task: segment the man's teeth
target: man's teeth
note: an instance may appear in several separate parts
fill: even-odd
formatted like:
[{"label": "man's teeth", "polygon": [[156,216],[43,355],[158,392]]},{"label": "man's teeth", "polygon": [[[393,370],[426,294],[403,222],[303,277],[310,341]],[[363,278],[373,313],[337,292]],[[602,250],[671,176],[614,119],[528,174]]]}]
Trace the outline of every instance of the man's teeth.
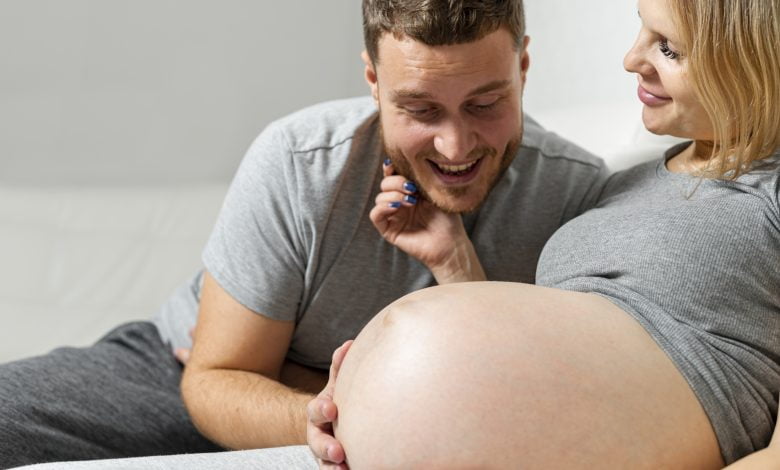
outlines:
[{"label": "man's teeth", "polygon": [[465,172],[469,170],[475,166],[478,161],[475,161],[468,164],[462,165],[447,165],[436,163],[437,167],[443,172],[448,173],[460,173]]}]

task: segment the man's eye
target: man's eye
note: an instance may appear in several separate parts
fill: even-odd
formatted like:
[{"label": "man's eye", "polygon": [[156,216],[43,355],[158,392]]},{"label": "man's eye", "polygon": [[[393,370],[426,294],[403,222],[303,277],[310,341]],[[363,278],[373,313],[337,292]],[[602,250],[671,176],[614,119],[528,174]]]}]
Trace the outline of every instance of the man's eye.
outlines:
[{"label": "man's eye", "polygon": [[500,100],[493,100],[495,101],[473,103],[469,105],[469,109],[473,112],[477,112],[477,113],[490,111],[495,108]]},{"label": "man's eye", "polygon": [[404,107],[403,111],[410,116],[416,119],[425,120],[429,120],[434,118],[437,113],[437,109],[434,107]]},{"label": "man's eye", "polygon": [[492,102],[494,103],[484,104],[476,104],[472,105],[472,108],[478,111],[486,111],[492,109],[496,106],[496,102]]}]

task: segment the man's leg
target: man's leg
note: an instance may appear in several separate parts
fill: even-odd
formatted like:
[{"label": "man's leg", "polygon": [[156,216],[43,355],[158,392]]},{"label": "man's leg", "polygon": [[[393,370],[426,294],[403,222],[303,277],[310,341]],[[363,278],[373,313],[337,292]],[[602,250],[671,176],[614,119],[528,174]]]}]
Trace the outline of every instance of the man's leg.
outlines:
[{"label": "man's leg", "polygon": [[181,367],[161,340],[154,325],[144,322],[124,325],[115,329],[90,348],[60,348],[46,355],[0,365],[0,468],[52,461],[77,460],[216,451],[221,449],[200,435],[192,424],[181,400],[179,390]]}]

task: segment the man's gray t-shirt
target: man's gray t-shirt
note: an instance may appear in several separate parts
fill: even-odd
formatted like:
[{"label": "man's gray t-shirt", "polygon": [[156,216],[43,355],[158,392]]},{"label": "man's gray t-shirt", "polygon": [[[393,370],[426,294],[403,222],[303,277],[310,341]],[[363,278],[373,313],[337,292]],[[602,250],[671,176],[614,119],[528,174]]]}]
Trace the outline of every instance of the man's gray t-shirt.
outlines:
[{"label": "man's gray t-shirt", "polygon": [[[538,285],[602,294],[635,318],[673,360],[698,397],[710,419],[727,463],[767,445],[773,429],[780,383],[780,204],[778,200],[780,173],[780,156],[758,164],[755,169],[734,181],[706,179],[668,172],[664,160],[650,162],[613,175],[605,186],[596,207],[562,227],[548,242],[539,261],[537,281]],[[689,144],[672,148],[665,157],[671,158]]]},{"label": "man's gray t-shirt", "polygon": [[[391,302],[411,292],[435,284],[432,275],[423,265],[382,239],[368,217],[382,180],[383,152],[375,103],[368,97],[320,104],[272,123],[254,142],[244,159],[231,186],[203,257],[206,269],[229,294],[246,307],[269,318],[297,323],[287,358],[311,367],[328,368],[333,350],[356,335],[373,316]],[[523,143],[515,159],[479,210],[464,216],[464,224],[490,280],[533,282],[539,254],[552,232],[592,204],[607,173],[602,161],[542,128],[526,116]],[[163,308],[156,322],[164,339],[176,346],[188,346],[187,330],[195,321],[199,283],[199,278],[181,289]]]}]

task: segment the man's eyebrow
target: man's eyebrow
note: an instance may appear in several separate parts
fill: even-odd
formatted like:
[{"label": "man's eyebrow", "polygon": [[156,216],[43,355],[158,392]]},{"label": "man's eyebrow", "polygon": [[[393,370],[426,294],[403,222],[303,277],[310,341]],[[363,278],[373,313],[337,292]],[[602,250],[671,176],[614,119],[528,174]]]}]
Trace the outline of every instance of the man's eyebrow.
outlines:
[{"label": "man's eyebrow", "polygon": [[428,100],[432,99],[432,95],[430,93],[411,90],[406,89],[394,90],[391,97],[392,101],[399,101],[407,99],[412,100]]},{"label": "man's eyebrow", "polygon": [[[394,101],[399,101],[407,99],[412,100],[432,100],[434,96],[427,92],[423,92],[406,89],[392,91],[391,99]],[[508,87],[511,83],[509,80],[497,80],[478,87],[470,92],[467,96],[471,97],[499,89]]]},{"label": "man's eyebrow", "polygon": [[508,87],[512,83],[508,80],[497,80],[484,85],[479,87],[470,92],[468,95],[470,97],[501,89]]}]

